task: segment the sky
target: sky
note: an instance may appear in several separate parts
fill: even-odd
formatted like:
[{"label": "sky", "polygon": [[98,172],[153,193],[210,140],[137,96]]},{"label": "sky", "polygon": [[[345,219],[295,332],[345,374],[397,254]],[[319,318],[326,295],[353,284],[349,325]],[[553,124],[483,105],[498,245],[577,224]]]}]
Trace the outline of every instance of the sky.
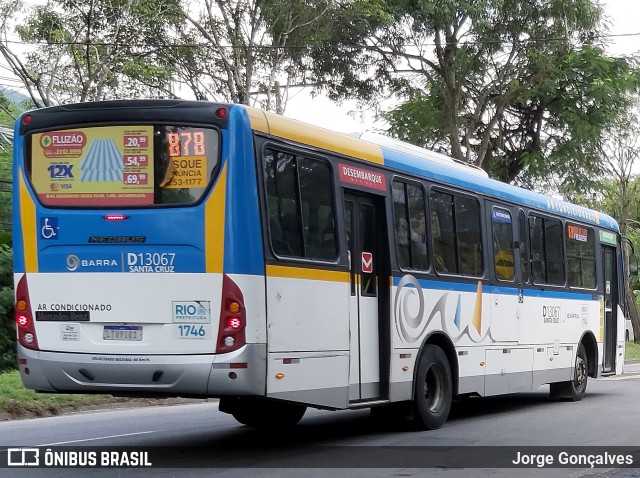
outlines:
[{"label": "sky", "polygon": [[[324,97],[311,98],[305,90],[291,93],[285,112],[285,116],[332,130],[344,133],[364,132],[384,128],[384,124],[380,122],[376,123],[372,115],[364,111],[359,111],[356,102],[345,102],[339,105],[332,102]],[[600,0],[610,21],[610,34],[619,35],[639,33],[637,36],[631,36],[612,38],[609,53],[613,55],[619,55],[636,53],[640,50],[640,24],[638,20],[640,16],[640,0]]]}]

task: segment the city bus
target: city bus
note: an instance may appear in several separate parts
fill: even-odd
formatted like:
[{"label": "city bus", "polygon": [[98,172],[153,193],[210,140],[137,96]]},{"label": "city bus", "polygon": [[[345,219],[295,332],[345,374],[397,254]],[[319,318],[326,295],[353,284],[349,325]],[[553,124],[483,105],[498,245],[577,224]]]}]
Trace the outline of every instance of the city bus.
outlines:
[{"label": "city bus", "polygon": [[48,393],[105,393],[120,396],[170,396],[219,398],[219,409],[247,426],[296,425],[308,407],[330,410],[371,408],[373,416],[409,419],[426,430],[444,425],[454,399],[529,391],[547,384],[554,398],[577,401],[585,394],[588,379],[623,372],[625,320],[622,240],[616,221],[605,214],[490,179],[481,169],[462,164],[446,156],[374,134],[344,135],[242,105],[178,100],[120,100],[49,107],[23,113],[15,124],[13,217],[15,308],[20,373],[26,388]]}]

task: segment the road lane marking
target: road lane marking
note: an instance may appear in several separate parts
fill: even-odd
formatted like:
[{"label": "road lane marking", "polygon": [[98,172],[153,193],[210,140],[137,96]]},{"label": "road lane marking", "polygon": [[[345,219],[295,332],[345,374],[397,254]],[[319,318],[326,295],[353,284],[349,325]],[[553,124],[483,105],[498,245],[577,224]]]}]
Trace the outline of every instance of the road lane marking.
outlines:
[{"label": "road lane marking", "polygon": [[47,444],[35,445],[37,447],[41,447],[61,445],[67,444],[102,440],[112,438],[117,438],[121,437],[141,435],[154,433],[158,433],[160,431],[142,431],[144,432],[139,432],[124,434],[113,435],[109,436],[99,437],[84,439],[67,441],[52,443]]}]

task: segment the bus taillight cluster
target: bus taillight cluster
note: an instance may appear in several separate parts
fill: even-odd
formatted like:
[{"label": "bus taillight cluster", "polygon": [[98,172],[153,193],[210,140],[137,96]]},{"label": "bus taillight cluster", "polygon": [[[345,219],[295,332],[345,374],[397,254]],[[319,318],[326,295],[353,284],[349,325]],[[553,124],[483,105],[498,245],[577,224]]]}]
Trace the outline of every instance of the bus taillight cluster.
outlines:
[{"label": "bus taillight cluster", "polygon": [[246,315],[243,296],[238,286],[225,274],[223,280],[221,310],[216,353],[226,353],[234,351],[240,348],[246,344],[245,328],[246,324]]},{"label": "bus taillight cluster", "polygon": [[26,278],[24,274],[17,286],[16,295],[15,314],[16,326],[18,335],[18,339],[21,345],[29,349],[35,350],[39,350],[35,329],[34,320],[30,305],[29,296]]}]

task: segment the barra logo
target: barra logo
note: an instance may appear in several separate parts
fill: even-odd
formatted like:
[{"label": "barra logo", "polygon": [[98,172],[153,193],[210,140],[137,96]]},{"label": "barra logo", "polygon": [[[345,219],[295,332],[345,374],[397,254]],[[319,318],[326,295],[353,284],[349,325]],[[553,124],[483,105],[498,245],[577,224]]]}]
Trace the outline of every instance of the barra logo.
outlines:
[{"label": "barra logo", "polygon": [[70,271],[74,271],[78,269],[80,261],[78,257],[78,256],[72,254],[68,256],[67,257],[66,263],[67,265],[67,269]]},{"label": "barra logo", "polygon": [[94,259],[95,258],[87,259],[80,259],[76,254],[69,254],[66,259],[66,266],[68,270],[72,272],[77,270],[80,268],[104,268],[119,267],[118,261],[115,259],[104,258]]},{"label": "barra logo", "polygon": [[34,466],[39,466],[40,462],[39,456],[40,452],[39,448],[8,448],[8,461],[7,466],[19,466],[23,467]]}]

